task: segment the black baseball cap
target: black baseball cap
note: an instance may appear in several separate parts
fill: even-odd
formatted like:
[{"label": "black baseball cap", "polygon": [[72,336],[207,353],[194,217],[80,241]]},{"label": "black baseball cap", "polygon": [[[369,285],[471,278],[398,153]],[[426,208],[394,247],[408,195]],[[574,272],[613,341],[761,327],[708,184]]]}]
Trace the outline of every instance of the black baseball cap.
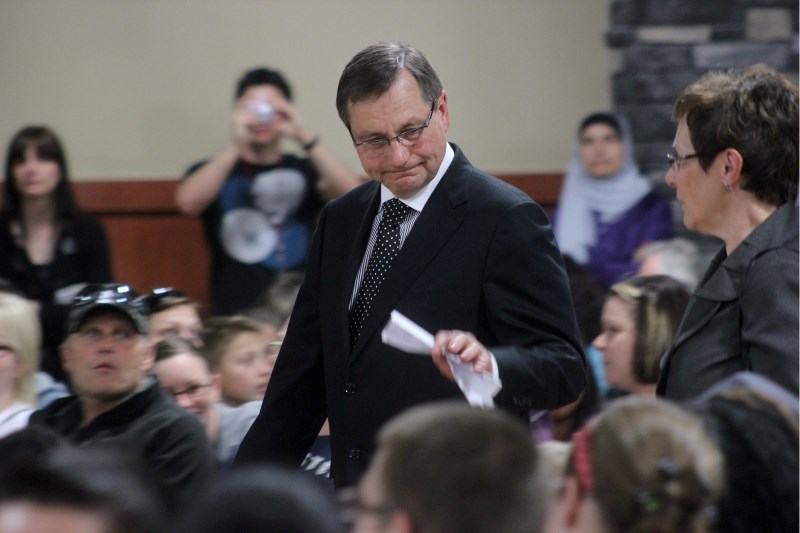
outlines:
[{"label": "black baseball cap", "polygon": [[149,309],[143,298],[129,285],[121,284],[90,284],[80,290],[73,300],[72,306],[67,319],[67,334],[76,332],[90,313],[103,308],[113,309],[126,315],[131,321],[139,333],[146,335],[149,331]]}]

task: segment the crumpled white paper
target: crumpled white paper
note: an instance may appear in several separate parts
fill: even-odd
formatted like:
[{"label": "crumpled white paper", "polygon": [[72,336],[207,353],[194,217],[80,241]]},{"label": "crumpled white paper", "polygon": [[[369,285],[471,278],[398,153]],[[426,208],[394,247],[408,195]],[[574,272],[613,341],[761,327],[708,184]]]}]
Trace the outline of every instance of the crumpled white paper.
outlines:
[{"label": "crumpled white paper", "polygon": [[[462,362],[460,358],[454,354],[446,353],[447,360],[457,384],[471,405],[487,408],[494,408],[493,398],[501,388],[500,379],[488,372],[476,373],[471,364]],[[434,342],[434,336],[394,309],[391,313],[389,321],[382,331],[381,336],[383,342],[399,350],[415,354],[430,355]]]}]

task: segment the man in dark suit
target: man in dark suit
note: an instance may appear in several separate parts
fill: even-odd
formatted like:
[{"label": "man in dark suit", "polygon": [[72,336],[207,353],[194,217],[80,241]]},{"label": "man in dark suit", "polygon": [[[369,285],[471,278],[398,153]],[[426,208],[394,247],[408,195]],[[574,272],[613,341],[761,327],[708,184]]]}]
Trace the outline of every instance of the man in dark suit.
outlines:
[{"label": "man in dark suit", "polygon": [[[462,397],[445,358],[445,349],[480,373],[489,373],[502,385],[493,402],[524,419],[530,409],[551,409],[575,401],[585,385],[585,365],[561,257],[545,214],[526,194],[474,168],[459,147],[446,141],[449,118],[447,96],[433,68],[419,51],[405,44],[383,43],[367,47],[351,59],[339,80],[337,109],[351,136],[364,169],[372,181],[328,204],[322,213],[309,256],[307,270],[259,417],[242,443],[236,462],[279,460],[300,464],[327,416],[330,422],[333,479],[338,487],[356,483],[369,462],[378,429],[395,414],[420,403]],[[436,336],[431,357],[403,353],[383,343],[380,334],[394,308]],[[392,225],[393,235],[385,234],[382,219],[393,217],[397,208],[405,213]]]}]

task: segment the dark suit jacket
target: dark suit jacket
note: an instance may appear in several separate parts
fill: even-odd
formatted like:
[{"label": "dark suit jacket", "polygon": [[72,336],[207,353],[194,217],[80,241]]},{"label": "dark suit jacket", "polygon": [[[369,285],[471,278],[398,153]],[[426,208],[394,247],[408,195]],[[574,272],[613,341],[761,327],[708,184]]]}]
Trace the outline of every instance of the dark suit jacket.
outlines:
[{"label": "dark suit jacket", "polygon": [[664,357],[656,394],[675,400],[684,400],[696,396],[724,378],[738,371],[750,370],[766,376],[797,395],[798,387],[798,207],[788,204],[781,207],[759,226],[727,257],[724,247],[718,252],[691,299],[669,352]]},{"label": "dark suit jacket", "polygon": [[442,376],[429,357],[404,353],[381,343],[380,332],[395,308],[427,330],[459,329],[473,332],[495,355],[503,388],[495,399],[498,405],[524,417],[529,410],[553,408],[574,401],[585,385],[585,368],[563,264],[548,221],[540,207],[519,190],[475,169],[455,145],[455,158],[416,221],[366,318],[357,345],[350,347],[348,306],[380,198],[380,184],[371,181],[325,206],[313,242],[306,273],[261,412],[242,443],[236,461],[279,460],[300,464],[327,415],[330,421],[333,477],[337,486],[356,483],[373,451],[375,434],[382,424],[409,406],[436,400],[464,398],[457,386]]}]

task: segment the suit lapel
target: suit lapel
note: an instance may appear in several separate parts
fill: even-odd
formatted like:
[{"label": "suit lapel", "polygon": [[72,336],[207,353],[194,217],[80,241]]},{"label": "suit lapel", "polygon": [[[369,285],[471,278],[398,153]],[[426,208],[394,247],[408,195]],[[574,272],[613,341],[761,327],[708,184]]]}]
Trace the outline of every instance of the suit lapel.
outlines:
[{"label": "suit lapel", "polygon": [[720,307],[724,302],[734,300],[737,296],[736,268],[732,271],[723,265],[723,261],[726,257],[723,247],[714,257],[707,272],[699,284],[686,309],[671,346],[662,362],[662,368],[658,385],[658,390],[663,390],[668,369],[672,357],[679,347],[704,327],[717,313]]},{"label": "suit lapel", "polygon": [[335,331],[339,332],[339,341],[345,348],[344,353],[351,353],[349,326],[349,305],[357,273],[363,259],[374,219],[377,213],[380,203],[380,188],[378,182],[373,182],[361,195],[359,199],[360,212],[364,215],[357,221],[355,226],[351,226],[352,238],[346,248],[341,250],[343,266],[341,275],[335,278],[343,281],[337,289],[339,293],[337,300],[338,304],[338,310],[335,314]]}]

